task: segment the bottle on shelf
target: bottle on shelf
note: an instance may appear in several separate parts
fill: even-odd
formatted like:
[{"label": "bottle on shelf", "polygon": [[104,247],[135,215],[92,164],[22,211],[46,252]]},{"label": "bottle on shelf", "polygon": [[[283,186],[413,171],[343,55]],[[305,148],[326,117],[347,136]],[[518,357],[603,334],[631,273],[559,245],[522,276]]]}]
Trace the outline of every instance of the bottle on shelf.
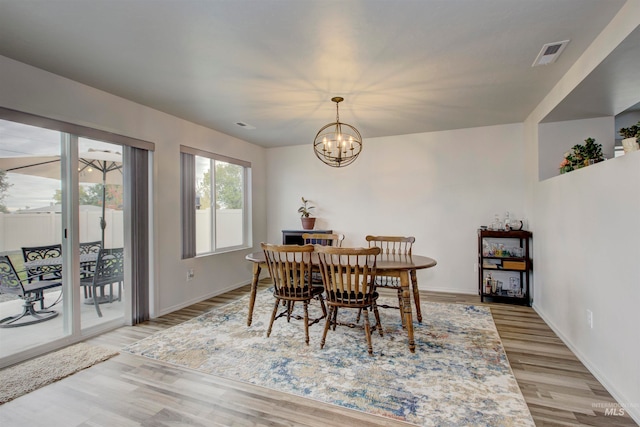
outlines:
[{"label": "bottle on shelf", "polygon": [[491,229],[494,230],[500,230],[502,227],[502,225],[498,214],[496,212],[494,219],[493,224],[492,222]]},{"label": "bottle on shelf", "polygon": [[504,226],[504,230],[506,231],[510,231],[510,221],[509,212],[507,211],[505,215]]},{"label": "bottle on shelf", "polygon": [[492,288],[492,279],[491,274],[489,271],[485,280],[485,294],[491,294]]}]

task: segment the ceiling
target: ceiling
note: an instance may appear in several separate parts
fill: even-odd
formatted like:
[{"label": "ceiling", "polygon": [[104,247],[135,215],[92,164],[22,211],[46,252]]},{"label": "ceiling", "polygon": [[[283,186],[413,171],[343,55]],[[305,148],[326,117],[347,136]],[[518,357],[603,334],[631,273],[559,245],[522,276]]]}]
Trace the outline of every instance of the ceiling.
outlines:
[{"label": "ceiling", "polygon": [[[310,144],[319,128],[335,119],[335,105],[330,100],[334,95],[346,98],[340,106],[340,120],[357,127],[366,138],[522,122],[622,7],[624,0],[405,0],[353,0],[349,1],[311,0],[0,0],[0,54],[264,147]],[[546,66],[530,67],[544,43],[571,40],[557,62]],[[240,121],[256,129],[237,126]]]},{"label": "ceiling", "polygon": [[548,122],[593,118],[607,116],[614,116],[622,112],[640,110],[640,77],[638,73],[640,69],[640,26],[632,32],[578,85],[541,121]]}]

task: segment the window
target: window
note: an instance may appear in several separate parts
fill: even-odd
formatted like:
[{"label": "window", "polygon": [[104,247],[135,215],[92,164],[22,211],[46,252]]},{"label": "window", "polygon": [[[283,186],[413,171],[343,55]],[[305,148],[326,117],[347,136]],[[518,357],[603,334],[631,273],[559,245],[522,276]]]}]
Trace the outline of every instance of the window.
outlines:
[{"label": "window", "polygon": [[189,258],[199,255],[227,251],[248,246],[249,213],[248,200],[251,165],[247,162],[186,147],[181,145],[181,158],[182,196],[183,258]]}]

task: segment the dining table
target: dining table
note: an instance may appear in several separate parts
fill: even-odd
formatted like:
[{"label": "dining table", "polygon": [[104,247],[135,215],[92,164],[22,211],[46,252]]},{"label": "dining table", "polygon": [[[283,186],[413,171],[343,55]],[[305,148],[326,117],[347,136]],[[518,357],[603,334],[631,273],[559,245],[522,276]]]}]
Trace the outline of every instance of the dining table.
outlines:
[{"label": "dining table", "polygon": [[[438,265],[435,259],[426,256],[416,255],[380,254],[376,258],[376,271],[382,272],[386,275],[399,277],[402,290],[402,314],[404,318],[404,328],[406,329],[408,338],[408,346],[411,353],[415,352],[415,343],[413,325],[413,318],[411,301],[410,280],[410,275],[415,275],[416,270],[427,269]],[[247,326],[250,326],[252,322],[252,316],[255,303],[260,273],[263,267],[266,267],[266,260],[263,251],[249,253],[244,258],[253,263],[253,273],[247,321]],[[319,259],[316,253],[312,253],[312,266],[319,269]]]}]

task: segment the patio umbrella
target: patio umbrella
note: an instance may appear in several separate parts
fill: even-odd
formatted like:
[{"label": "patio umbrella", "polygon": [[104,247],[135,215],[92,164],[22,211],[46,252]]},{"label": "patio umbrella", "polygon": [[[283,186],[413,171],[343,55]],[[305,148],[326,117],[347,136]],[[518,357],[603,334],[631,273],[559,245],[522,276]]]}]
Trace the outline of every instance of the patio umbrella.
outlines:
[{"label": "patio umbrella", "polygon": [[[99,150],[89,149],[89,151],[79,153],[79,181],[87,183],[102,183],[102,214],[100,221],[102,246],[104,247],[104,235],[106,226],[105,215],[106,184],[122,184],[122,153],[105,150]],[[0,157],[0,169],[8,172],[56,179],[60,180],[61,174],[61,156],[24,156],[20,157]]]}]

